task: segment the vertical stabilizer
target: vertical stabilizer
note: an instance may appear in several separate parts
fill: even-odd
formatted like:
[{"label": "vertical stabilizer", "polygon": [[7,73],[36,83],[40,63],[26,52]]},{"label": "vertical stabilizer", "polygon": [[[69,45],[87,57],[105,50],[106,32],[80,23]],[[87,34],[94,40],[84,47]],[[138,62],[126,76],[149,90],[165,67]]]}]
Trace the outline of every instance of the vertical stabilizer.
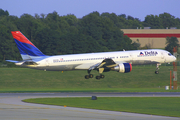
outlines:
[{"label": "vertical stabilizer", "polygon": [[36,46],[32,43],[19,31],[11,31],[13,37],[16,43],[20,53],[23,60],[27,60],[36,58],[40,57],[45,56]]}]

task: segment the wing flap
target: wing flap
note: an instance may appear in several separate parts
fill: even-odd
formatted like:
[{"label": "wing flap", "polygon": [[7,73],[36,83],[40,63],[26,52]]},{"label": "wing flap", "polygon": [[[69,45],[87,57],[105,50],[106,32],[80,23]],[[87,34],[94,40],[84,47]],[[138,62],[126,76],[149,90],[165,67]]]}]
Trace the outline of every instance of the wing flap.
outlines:
[{"label": "wing flap", "polygon": [[75,69],[91,69],[92,70],[93,69],[101,63],[85,63],[80,65],[79,64],[76,68],[75,66]]}]

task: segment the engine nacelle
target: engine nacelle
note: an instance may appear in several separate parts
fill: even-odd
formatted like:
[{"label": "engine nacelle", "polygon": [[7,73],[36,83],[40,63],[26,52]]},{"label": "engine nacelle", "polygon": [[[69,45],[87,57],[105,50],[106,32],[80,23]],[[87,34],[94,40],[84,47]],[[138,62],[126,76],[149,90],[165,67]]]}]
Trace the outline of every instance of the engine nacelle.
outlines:
[{"label": "engine nacelle", "polygon": [[125,73],[130,72],[132,69],[132,65],[129,63],[121,63],[123,64],[119,64],[119,65],[114,67],[113,70],[118,72]]}]

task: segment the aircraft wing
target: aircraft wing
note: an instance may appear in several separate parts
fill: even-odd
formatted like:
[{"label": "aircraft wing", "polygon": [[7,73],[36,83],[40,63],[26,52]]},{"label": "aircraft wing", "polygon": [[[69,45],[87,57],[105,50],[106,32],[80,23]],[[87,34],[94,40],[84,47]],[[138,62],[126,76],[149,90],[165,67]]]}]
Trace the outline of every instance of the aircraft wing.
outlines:
[{"label": "aircraft wing", "polygon": [[128,63],[121,61],[116,61],[116,62],[109,58],[108,59],[104,59],[100,64],[97,64],[91,67],[90,67],[89,71],[94,70],[98,70],[101,75],[104,71],[105,72],[112,70],[125,73],[126,72],[130,72],[132,69],[132,67],[130,63]]},{"label": "aircraft wing", "polygon": [[97,69],[98,70],[100,68],[111,68],[116,66],[121,63],[126,63],[122,61],[115,62],[111,59],[107,58],[109,59],[105,59],[101,62],[95,63],[85,63],[80,65],[75,68],[76,69],[83,69],[96,70]]},{"label": "aircraft wing", "polygon": [[[100,76],[96,76],[96,79],[104,78],[104,75],[102,75],[103,72],[107,72],[112,70],[115,71],[119,72],[124,73],[130,72],[132,69],[132,68],[131,64],[123,61],[114,61],[110,58],[106,58],[108,59],[104,59],[102,62],[94,64],[95,65],[91,64],[93,65],[88,67],[90,68],[86,68],[88,69],[88,74],[90,75],[85,75],[85,77],[86,79],[94,77],[92,76],[94,75],[90,74],[91,70],[95,70],[99,71]],[[90,65],[89,63],[88,65]],[[81,66],[83,66],[82,64]]]},{"label": "aircraft wing", "polygon": [[[104,59],[101,63],[97,65],[94,69],[104,68],[107,69],[105,68],[110,68],[114,67],[118,65],[118,63],[113,61],[112,59],[108,58],[109,59]],[[121,63],[122,63],[122,62],[121,61]]]}]

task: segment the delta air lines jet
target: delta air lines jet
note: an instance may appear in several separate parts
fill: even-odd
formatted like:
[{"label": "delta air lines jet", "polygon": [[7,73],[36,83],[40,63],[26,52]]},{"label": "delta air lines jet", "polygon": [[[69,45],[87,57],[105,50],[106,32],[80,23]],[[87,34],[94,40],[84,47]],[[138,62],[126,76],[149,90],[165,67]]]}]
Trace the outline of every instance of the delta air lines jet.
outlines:
[{"label": "delta air lines jet", "polygon": [[89,73],[93,70],[97,70],[100,74],[95,78],[98,79],[106,77],[101,73],[110,71],[110,70],[119,72],[123,73],[127,73],[131,71],[132,69],[132,64],[134,65],[155,64],[157,65],[155,73],[158,74],[159,66],[162,63],[168,63],[172,62],[176,60],[176,59],[177,58],[167,51],[158,49],[139,50],[123,51],[109,52],[91,53],[77,54],[65,55],[61,55],[49,56],[45,55],[33,44],[19,31],[11,31],[12,35],[16,43],[20,53],[23,60],[22,61],[6,60],[9,62],[13,62],[17,65],[19,66],[48,71],[58,71],[79,70],[87,70],[88,74],[89,75],[85,75],[85,79],[92,78],[93,78],[93,75]]}]

